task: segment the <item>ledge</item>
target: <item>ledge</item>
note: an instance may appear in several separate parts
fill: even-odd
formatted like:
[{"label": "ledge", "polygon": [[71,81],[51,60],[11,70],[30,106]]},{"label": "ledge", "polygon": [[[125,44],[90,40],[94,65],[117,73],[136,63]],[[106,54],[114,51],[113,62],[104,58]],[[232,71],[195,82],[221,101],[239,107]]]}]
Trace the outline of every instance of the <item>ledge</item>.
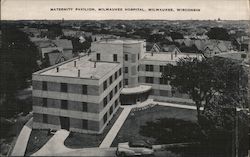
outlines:
[{"label": "ledge", "polygon": [[131,94],[135,94],[144,93],[152,89],[152,87],[150,86],[144,85],[140,85],[135,87],[129,88],[123,88],[121,92],[121,94],[127,95]]}]

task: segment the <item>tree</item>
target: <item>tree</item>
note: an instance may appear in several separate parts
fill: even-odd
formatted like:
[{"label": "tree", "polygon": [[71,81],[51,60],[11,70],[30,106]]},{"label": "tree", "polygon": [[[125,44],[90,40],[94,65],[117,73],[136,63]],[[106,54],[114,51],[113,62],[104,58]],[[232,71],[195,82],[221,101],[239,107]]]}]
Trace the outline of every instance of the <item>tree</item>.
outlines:
[{"label": "tree", "polygon": [[2,27],[2,44],[0,56],[0,96],[1,102],[0,106],[1,110],[1,116],[11,116],[16,114],[16,109],[15,105],[17,105],[15,96],[17,91],[28,87],[29,83],[28,83],[31,78],[32,73],[38,69],[36,61],[39,55],[36,46],[31,42],[26,34],[18,29],[15,25],[4,24]]},{"label": "tree", "polygon": [[[187,57],[179,60],[176,65],[167,64],[167,65],[163,74],[163,78],[169,80],[172,87],[177,89],[179,92],[188,94],[195,103],[197,108],[198,122],[202,129],[205,136],[203,140],[203,145],[207,152],[211,153],[222,153],[226,156],[231,156],[231,154],[235,154],[234,151],[236,147],[233,143],[236,143],[234,137],[237,135],[239,146],[238,152],[239,156],[243,156],[246,154],[247,136],[248,123],[246,114],[238,114],[236,111],[236,107],[242,108],[247,106],[247,74],[241,63],[230,59],[218,57],[206,58],[201,59],[191,58]],[[201,113],[200,108],[202,105],[204,109]]]},{"label": "tree", "polygon": [[240,106],[244,104],[242,96],[239,92],[246,86],[246,81],[246,76],[242,67],[239,63],[226,58],[216,57],[199,59],[189,57],[180,59],[175,66],[169,63],[166,67],[162,77],[169,81],[172,88],[176,88],[180,93],[184,93],[189,95],[192,100],[194,101],[197,109],[198,120],[201,114],[200,107],[205,106],[215,96],[230,94],[234,96],[235,100],[243,103],[236,104]]},{"label": "tree", "polygon": [[206,106],[203,113],[200,118],[200,122],[199,123],[202,129],[205,136],[203,140],[203,144],[206,148],[210,148],[210,152],[218,153],[219,152],[223,152],[227,156],[231,156],[231,154],[235,154],[235,148],[236,138],[238,138],[239,150],[238,152],[239,156],[246,156],[248,148],[247,149],[248,141],[248,118],[246,112],[236,112],[236,107],[238,103],[233,96],[229,95],[220,95],[222,96],[217,96],[212,99]]},{"label": "tree", "polygon": [[224,40],[229,41],[230,39],[230,37],[226,29],[217,27],[213,27],[215,28],[211,28],[207,33],[207,37],[208,35],[209,39]]}]

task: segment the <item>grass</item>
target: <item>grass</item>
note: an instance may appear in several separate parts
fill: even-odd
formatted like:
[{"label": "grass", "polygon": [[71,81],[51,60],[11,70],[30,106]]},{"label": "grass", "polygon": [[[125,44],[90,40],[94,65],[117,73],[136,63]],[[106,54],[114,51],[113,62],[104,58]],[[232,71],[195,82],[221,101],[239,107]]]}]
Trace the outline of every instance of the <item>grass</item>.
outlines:
[{"label": "grass", "polygon": [[25,156],[29,156],[36,152],[37,151],[41,148],[42,148],[42,146],[46,144],[48,141],[53,135],[48,135],[48,130],[45,130],[33,129],[30,136],[27,146]]},{"label": "grass", "polygon": [[64,143],[66,147],[73,148],[71,149],[83,148],[98,147],[101,143],[113,125],[121,113],[123,109],[124,108],[119,108],[114,116],[110,122],[105,128],[102,134],[92,134],[76,133],[72,133],[71,136],[67,137],[67,138]]},{"label": "grass", "polygon": [[[197,117],[196,110],[192,110],[176,108],[160,106],[156,106],[140,111],[135,111],[131,112],[125,122],[112,144],[112,146],[116,147],[118,143],[125,142],[132,140],[144,140],[149,142],[153,144],[159,144],[159,140],[156,139],[159,137],[143,134],[142,128],[143,129],[149,129],[146,127],[143,128],[143,126],[147,126],[148,122],[155,123],[159,122],[159,119],[176,119],[176,121],[180,120],[184,120],[191,123],[196,123],[197,121]],[[161,126],[159,126],[158,133],[156,129],[154,133],[155,134],[160,133],[159,131]],[[183,129],[180,125],[178,128]],[[189,127],[189,129],[191,129],[192,130],[193,129]],[[172,127],[174,126],[170,126],[170,128]]]}]

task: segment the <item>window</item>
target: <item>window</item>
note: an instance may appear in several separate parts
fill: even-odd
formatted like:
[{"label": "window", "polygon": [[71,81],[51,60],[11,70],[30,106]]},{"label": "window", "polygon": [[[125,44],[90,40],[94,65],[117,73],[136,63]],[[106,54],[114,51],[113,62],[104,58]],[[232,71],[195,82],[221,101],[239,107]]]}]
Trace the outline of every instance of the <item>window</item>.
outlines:
[{"label": "window", "polygon": [[138,61],[140,58],[140,54],[138,54]]},{"label": "window", "polygon": [[119,88],[123,87],[122,86],[122,82],[120,80],[119,84]]},{"label": "window", "polygon": [[82,119],[82,129],[88,129],[88,120]]},{"label": "window", "polygon": [[116,80],[118,76],[118,72],[115,72],[115,80]]},{"label": "window", "polygon": [[107,121],[107,113],[106,113],[103,118],[104,125]]},{"label": "window", "polygon": [[128,54],[125,54],[124,56],[124,60],[127,61],[128,61]]},{"label": "window", "polygon": [[65,83],[61,83],[61,92],[67,92],[67,84]]},{"label": "window", "polygon": [[48,123],[48,115],[47,114],[43,114],[43,123]]},{"label": "window", "polygon": [[113,106],[111,106],[109,110],[109,111],[110,116],[113,112]]},{"label": "window", "polygon": [[112,78],[112,76],[110,76],[109,79],[109,84],[111,85],[113,81]]},{"label": "window", "polygon": [[109,94],[110,101],[112,99],[113,95],[113,91],[111,90]]},{"label": "window", "polygon": [[87,85],[82,85],[82,94],[87,94]]},{"label": "window", "polygon": [[42,84],[42,90],[47,91],[47,82],[43,81]]},{"label": "window", "polygon": [[117,54],[113,54],[113,61],[117,62]]},{"label": "window", "polygon": [[128,79],[124,79],[124,85],[128,85]]},{"label": "window", "polygon": [[61,109],[68,109],[68,101],[66,100],[61,100]]},{"label": "window", "polygon": [[99,61],[100,61],[100,56],[101,58],[100,53],[97,53],[96,56],[96,60]]},{"label": "window", "polygon": [[43,98],[43,107],[47,107],[47,98]]},{"label": "window", "polygon": [[103,84],[103,89],[104,91],[107,87],[107,82],[106,80]]},{"label": "window", "polygon": [[124,67],[124,73],[128,73],[128,67]]},{"label": "window", "polygon": [[119,72],[119,77],[122,73],[122,71],[120,67]]},{"label": "window", "polygon": [[153,65],[146,65],[146,71],[153,71]]},{"label": "window", "polygon": [[118,90],[118,86],[115,86],[115,94],[116,94]]},{"label": "window", "polygon": [[164,72],[165,66],[160,66],[160,72]]},{"label": "window", "polygon": [[118,105],[118,98],[115,102],[115,109]]},{"label": "window", "polygon": [[107,98],[106,96],[103,100],[104,108],[107,104]]},{"label": "window", "polygon": [[82,110],[83,112],[87,112],[88,110],[88,106],[86,102],[82,102]]},{"label": "window", "polygon": [[153,77],[146,77],[146,83],[153,83]]},{"label": "window", "polygon": [[168,84],[168,81],[167,80],[163,78],[159,78],[160,85],[161,84]]}]

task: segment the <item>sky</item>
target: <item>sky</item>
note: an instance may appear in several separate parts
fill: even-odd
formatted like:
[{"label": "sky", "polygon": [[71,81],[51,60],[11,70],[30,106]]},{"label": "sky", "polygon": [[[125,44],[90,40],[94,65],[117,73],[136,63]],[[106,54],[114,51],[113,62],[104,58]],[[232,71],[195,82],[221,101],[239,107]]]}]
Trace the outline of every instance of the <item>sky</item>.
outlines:
[{"label": "sky", "polygon": [[[219,18],[223,20],[250,20],[250,13],[249,0],[177,0],[109,0],[2,0],[1,5],[1,20],[57,20],[61,19],[70,20],[106,20],[110,19],[133,20],[139,19],[170,20],[209,20],[207,19],[213,20]],[[98,8],[142,8],[146,11],[98,11]],[[171,8],[176,11],[161,11],[151,12],[147,11],[148,8]],[[51,11],[52,8],[72,8],[74,11]],[[75,11],[75,8],[95,8],[97,11]],[[179,8],[196,9],[200,9],[200,11],[184,11],[178,12],[177,9]]]}]

